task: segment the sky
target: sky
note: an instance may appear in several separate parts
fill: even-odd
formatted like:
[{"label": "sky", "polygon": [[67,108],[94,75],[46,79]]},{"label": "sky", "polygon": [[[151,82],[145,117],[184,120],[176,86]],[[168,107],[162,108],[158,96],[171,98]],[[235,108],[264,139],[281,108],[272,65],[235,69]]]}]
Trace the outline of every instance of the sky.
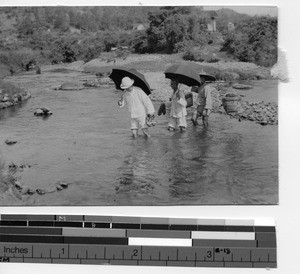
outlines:
[{"label": "sky", "polygon": [[[153,6],[157,5],[158,6],[170,5],[169,1],[163,0],[150,0],[148,4],[147,0],[110,0],[109,3],[105,1],[99,0],[84,0],[86,1],[78,0],[46,0],[42,3],[38,0],[1,0],[0,6],[10,5],[15,6],[23,6],[21,5],[30,6],[53,5],[81,6],[86,5],[92,6],[105,5],[111,6],[118,5],[116,6],[129,5],[142,5],[146,6],[148,5]],[[198,0],[188,0],[183,3],[182,1],[178,0],[172,0],[172,5],[176,6],[181,5],[203,6],[204,10],[217,10],[223,8],[229,8],[235,11],[240,13],[244,13],[250,15],[263,15],[278,16],[278,10],[275,3],[262,5],[262,4],[251,3],[252,6],[250,6],[248,1],[244,2],[248,4],[242,5],[243,1],[239,0],[237,4],[232,0],[231,5],[223,6],[213,5],[215,6],[209,6],[198,2]],[[211,3],[215,1],[209,2]]]},{"label": "sky", "polygon": [[278,10],[276,6],[204,6],[204,10],[216,10],[224,8],[228,8],[233,10],[239,13],[244,13],[250,15],[264,15],[277,16],[278,14]]}]

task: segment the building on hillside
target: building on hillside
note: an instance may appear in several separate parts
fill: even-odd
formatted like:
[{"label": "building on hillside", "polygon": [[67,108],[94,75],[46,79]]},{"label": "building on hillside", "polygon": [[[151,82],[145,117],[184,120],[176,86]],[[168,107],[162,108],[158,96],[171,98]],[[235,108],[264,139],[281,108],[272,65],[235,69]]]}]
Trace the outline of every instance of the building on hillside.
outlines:
[{"label": "building on hillside", "polygon": [[235,28],[235,25],[231,22],[229,22],[228,25],[228,30],[229,32],[233,32]]},{"label": "building on hillside", "polygon": [[144,30],[148,27],[147,24],[143,24],[139,23],[140,24],[133,24],[133,29],[131,30],[138,30],[139,31]]},{"label": "building on hillside", "polygon": [[216,24],[216,17],[218,17],[218,15],[216,11],[210,10],[212,11],[208,11],[208,18],[209,22],[207,24],[207,30],[211,32],[215,32],[217,31]]},{"label": "building on hillside", "polygon": [[80,34],[81,32],[81,30],[73,27],[70,27],[70,31],[72,34],[77,33],[75,34]]}]

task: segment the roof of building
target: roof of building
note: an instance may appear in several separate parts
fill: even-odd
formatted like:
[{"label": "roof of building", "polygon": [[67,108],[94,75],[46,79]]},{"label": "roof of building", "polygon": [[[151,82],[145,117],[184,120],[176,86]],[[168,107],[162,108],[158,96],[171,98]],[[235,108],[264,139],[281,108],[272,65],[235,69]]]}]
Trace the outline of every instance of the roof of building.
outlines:
[{"label": "roof of building", "polygon": [[208,12],[211,18],[212,17],[218,17],[218,16],[217,12],[213,10],[209,10]]}]

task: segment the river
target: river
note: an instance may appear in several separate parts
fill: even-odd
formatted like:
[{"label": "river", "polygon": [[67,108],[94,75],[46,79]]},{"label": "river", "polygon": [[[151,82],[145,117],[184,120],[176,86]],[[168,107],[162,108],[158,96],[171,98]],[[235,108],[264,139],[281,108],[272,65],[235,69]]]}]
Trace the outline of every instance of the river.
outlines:
[{"label": "river", "polygon": [[[44,195],[24,195],[20,198],[1,200],[2,205],[166,205],[251,204],[278,204],[278,126],[262,126],[254,122],[237,120],[221,114],[211,114],[209,128],[205,129],[201,126],[193,127],[188,116],[188,130],[184,133],[166,131],[168,116],[157,116],[157,125],[149,129],[152,137],[148,140],[142,137],[132,140],[129,128],[129,115],[127,109],[119,109],[117,103],[120,93],[111,88],[62,91],[52,89],[68,79],[84,80],[86,75],[75,73],[48,73],[40,75],[25,75],[7,79],[29,89],[33,96],[20,107],[14,107],[0,112],[0,162],[32,165],[17,174],[19,181],[33,189],[43,189],[53,186],[59,181],[65,181],[69,188]],[[249,101],[268,101],[277,102],[277,81],[255,81],[253,90],[241,91]],[[49,107],[54,114],[46,119],[33,115],[34,109],[43,106]],[[3,142],[7,139],[16,139],[18,144],[8,146]]]}]

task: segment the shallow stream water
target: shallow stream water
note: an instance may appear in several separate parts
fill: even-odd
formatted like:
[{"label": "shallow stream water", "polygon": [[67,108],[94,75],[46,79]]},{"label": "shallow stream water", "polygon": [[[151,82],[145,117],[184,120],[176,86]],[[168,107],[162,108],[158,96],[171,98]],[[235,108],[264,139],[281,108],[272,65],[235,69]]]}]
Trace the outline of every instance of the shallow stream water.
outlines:
[{"label": "shallow stream water", "polygon": [[[33,189],[55,186],[58,181],[64,181],[69,184],[67,189],[43,195],[25,195],[21,199],[5,200],[3,204],[48,205],[171,205],[194,204],[276,204],[278,200],[278,126],[262,126],[254,122],[246,121],[240,122],[221,114],[211,114],[209,128],[205,129],[201,126],[193,127],[188,116],[188,130],[184,133],[167,131],[168,116],[157,116],[157,125],[149,129],[152,137],[147,140],[142,137],[132,140],[129,128],[129,115],[127,109],[119,109],[117,103],[120,93],[111,88],[62,91],[52,89],[67,79],[85,79],[84,75],[56,73],[45,73],[41,75],[26,75],[8,79],[30,89],[33,96],[20,107],[15,107],[0,112],[0,160],[7,165],[12,162],[18,165],[27,164],[32,166],[18,173],[19,181]],[[259,81],[254,83],[255,89],[242,92],[249,101],[263,101],[277,102],[277,81]],[[34,109],[43,106],[49,107],[54,114],[46,119],[33,116]],[[14,139],[18,141],[16,145],[8,146],[3,141],[7,139]]]}]

